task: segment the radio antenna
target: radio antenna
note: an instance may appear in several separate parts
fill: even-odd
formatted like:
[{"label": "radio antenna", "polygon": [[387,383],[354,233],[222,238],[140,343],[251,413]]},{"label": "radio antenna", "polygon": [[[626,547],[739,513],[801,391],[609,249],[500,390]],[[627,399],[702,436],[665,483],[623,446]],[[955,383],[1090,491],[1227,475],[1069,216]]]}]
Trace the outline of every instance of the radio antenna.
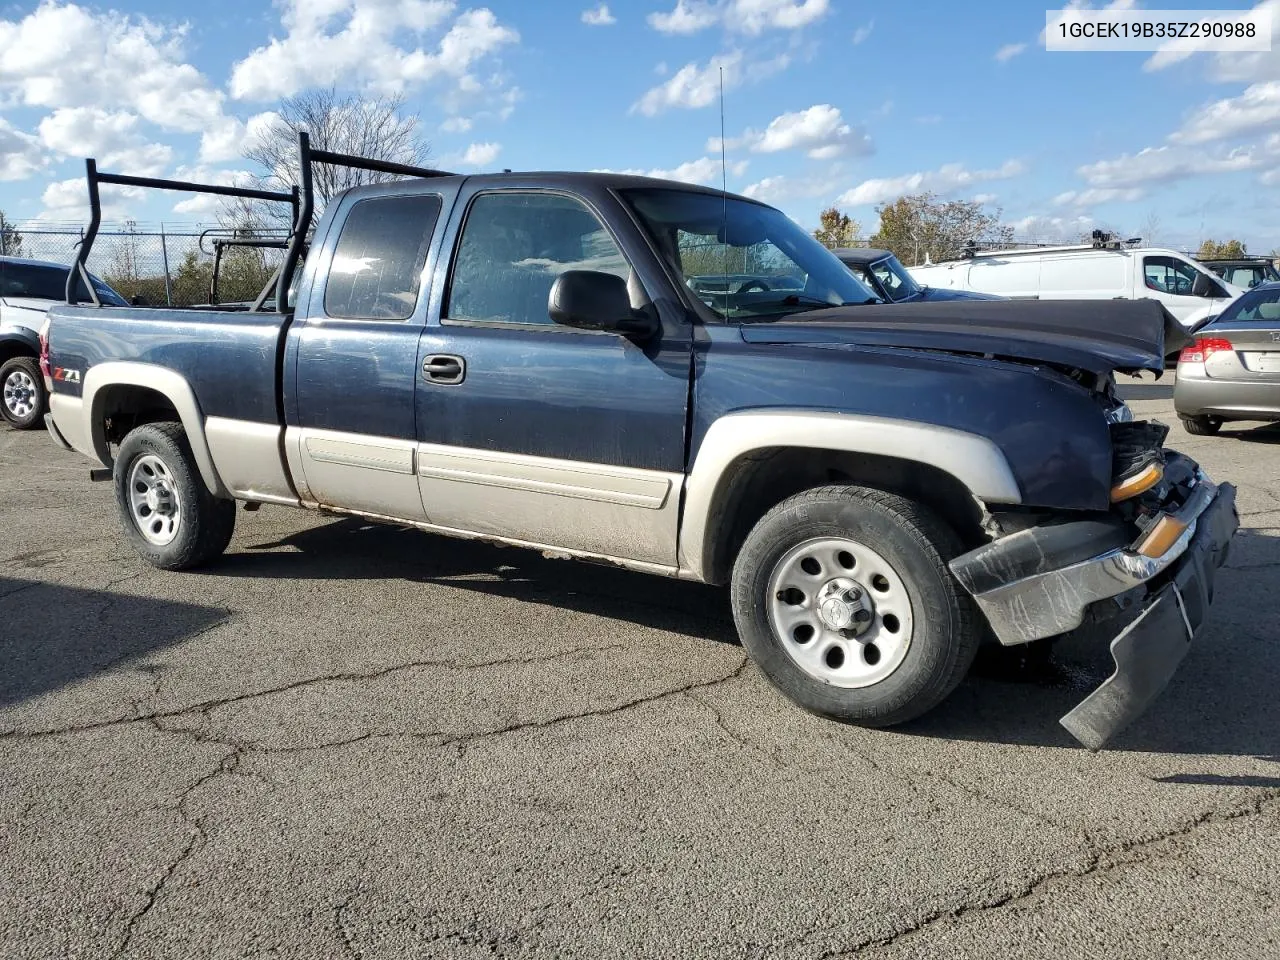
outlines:
[{"label": "radio antenna", "polygon": [[720,67],[718,72],[721,79],[721,235],[721,267],[724,271],[724,312],[728,313],[728,169],[724,161],[724,68]]}]

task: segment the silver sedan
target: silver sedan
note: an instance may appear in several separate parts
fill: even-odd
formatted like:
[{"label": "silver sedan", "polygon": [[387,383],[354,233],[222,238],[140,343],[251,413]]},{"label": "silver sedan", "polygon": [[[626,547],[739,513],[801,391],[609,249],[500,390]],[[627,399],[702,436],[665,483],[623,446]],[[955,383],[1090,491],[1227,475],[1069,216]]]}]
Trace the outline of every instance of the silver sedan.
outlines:
[{"label": "silver sedan", "polygon": [[1211,323],[1196,331],[1196,342],[1180,352],[1174,396],[1174,408],[1188,432],[1197,435],[1216,434],[1224,422],[1235,420],[1280,421],[1280,282],[1260,284],[1233,302]]}]

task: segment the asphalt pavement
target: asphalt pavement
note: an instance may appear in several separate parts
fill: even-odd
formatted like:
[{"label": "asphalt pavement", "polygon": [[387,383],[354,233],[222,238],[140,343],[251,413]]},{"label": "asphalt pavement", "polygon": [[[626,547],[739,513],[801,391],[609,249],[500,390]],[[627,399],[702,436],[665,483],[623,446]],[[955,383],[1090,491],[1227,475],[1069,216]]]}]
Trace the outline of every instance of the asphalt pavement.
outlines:
[{"label": "asphalt pavement", "polygon": [[1217,438],[1190,438],[1176,425],[1168,380],[1125,385],[1135,412],[1174,424],[1170,442],[1237,487],[1243,524],[1208,621],[1174,682],[1146,716],[1101,754],[1080,749],[1056,721],[1110,671],[1104,637],[1068,637],[1045,665],[996,651],[940,709],[901,730],[869,731],[810,717],[773,692],[736,643],[724,591],[507,549],[273,507],[242,514],[228,556],[202,573],[166,574],[142,564],[119,534],[111,485],[89,483],[87,462],[37,434],[0,428],[0,957],[202,957],[945,958],[992,957],[1259,958],[1280,956],[1280,426],[1231,425]]}]

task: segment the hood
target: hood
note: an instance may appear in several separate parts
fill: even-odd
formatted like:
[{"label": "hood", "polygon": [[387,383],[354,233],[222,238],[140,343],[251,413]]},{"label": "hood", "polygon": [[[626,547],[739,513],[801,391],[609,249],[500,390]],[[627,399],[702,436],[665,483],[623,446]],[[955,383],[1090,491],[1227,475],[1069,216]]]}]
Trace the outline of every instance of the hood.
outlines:
[{"label": "hood", "polygon": [[757,343],[856,344],[991,355],[1086,370],[1095,374],[1145,369],[1163,372],[1166,354],[1179,350],[1190,340],[1163,307],[1153,300],[1057,301],[969,300],[832,308],[797,314],[776,322],[747,323],[741,327],[744,340]]}]

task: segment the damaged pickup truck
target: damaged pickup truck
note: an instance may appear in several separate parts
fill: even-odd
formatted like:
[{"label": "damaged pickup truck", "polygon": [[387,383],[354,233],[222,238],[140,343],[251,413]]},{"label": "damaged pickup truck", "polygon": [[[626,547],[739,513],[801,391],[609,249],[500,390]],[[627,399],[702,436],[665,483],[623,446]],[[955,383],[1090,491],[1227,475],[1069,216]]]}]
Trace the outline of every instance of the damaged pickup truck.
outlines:
[{"label": "damaged pickup truck", "polygon": [[[1165,427],[1135,420],[1115,394],[1114,371],[1162,370],[1168,317],[1154,302],[962,302],[884,306],[833,256],[776,208],[709,189],[624,175],[545,173],[457,176],[313,150],[302,136],[300,190],[270,194],[88,172],[92,221],[76,268],[83,274],[97,228],[99,183],[230,193],[293,204],[294,232],[274,285],[244,309],[148,309],[95,303],[54,307],[44,335],[44,365],[72,373],[50,383],[52,437],[109,468],[126,536],[148,562],[168,570],[209,564],[230,544],[238,500],[347,514],[730,587],[733,615],[745,649],[777,688],[802,707],[839,720],[878,726],[901,724],[930,710],[959,685],[983,640],[1023,645],[1101,621],[1113,624],[1115,673],[1061,721],[1086,746],[1097,749],[1148,706],[1170,679],[1202,622],[1237,523],[1232,486],[1214,483],[1191,459],[1164,447]],[[312,228],[311,163],[340,163],[404,177],[340,194]]]}]

